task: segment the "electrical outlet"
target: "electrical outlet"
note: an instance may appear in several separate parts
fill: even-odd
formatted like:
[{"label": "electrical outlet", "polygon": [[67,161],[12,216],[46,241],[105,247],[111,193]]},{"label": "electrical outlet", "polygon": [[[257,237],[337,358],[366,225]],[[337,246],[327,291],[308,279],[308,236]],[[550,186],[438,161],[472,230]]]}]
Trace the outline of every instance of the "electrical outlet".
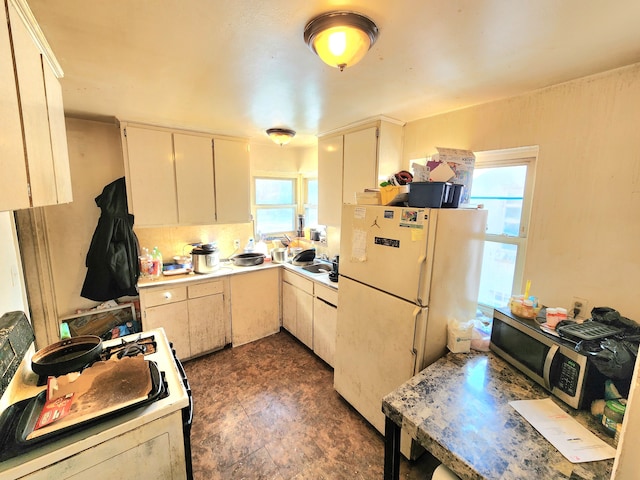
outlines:
[{"label": "electrical outlet", "polygon": [[240,247],[240,239],[235,239],[233,243],[235,249],[241,248]]},{"label": "electrical outlet", "polygon": [[590,316],[589,305],[588,300],[578,297],[573,297],[569,310],[569,316],[579,319],[585,319]]}]

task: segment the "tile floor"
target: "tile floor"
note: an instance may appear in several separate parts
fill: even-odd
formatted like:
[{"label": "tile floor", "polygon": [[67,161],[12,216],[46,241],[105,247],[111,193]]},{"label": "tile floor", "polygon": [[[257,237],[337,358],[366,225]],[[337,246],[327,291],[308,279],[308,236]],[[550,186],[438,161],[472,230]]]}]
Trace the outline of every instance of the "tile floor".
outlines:
[{"label": "tile floor", "polygon": [[[356,480],[383,479],[383,437],[333,390],[333,370],[287,332],[282,332],[240,347],[226,349],[186,363],[185,368],[193,391],[195,412],[192,428],[192,454],[195,480],[235,479],[304,480]],[[401,479],[430,479],[430,472],[436,467],[431,456],[425,455],[413,463],[402,460]]]}]

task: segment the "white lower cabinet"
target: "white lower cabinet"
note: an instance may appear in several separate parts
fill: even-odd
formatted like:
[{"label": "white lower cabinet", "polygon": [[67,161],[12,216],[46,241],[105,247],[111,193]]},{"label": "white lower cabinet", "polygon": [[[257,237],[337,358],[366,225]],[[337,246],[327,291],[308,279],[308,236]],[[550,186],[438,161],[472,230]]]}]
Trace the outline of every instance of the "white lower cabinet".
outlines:
[{"label": "white lower cabinet", "polygon": [[222,348],[229,342],[231,328],[229,284],[228,277],[179,286],[166,286],[143,288],[140,293],[143,329],[147,330],[160,327],[164,329],[169,340],[173,345],[179,358],[183,360]]},{"label": "white lower cabinet", "polygon": [[229,294],[225,295],[225,287],[228,291],[228,282],[227,279],[212,281],[188,286],[188,305],[190,356],[195,356],[222,348],[227,344],[228,332],[230,332],[230,317]]},{"label": "white lower cabinet", "polygon": [[[189,321],[187,303],[185,300],[147,308],[142,307],[142,318],[143,330],[149,330],[162,327],[165,331],[167,338],[172,344],[178,357],[182,360],[191,357],[191,352],[189,334]],[[142,305],[144,294],[140,293],[141,305]]]},{"label": "white lower cabinet", "polygon": [[283,327],[307,346],[312,349],[317,356],[333,367],[335,351],[338,295],[335,289],[328,287],[285,269],[283,273],[282,292],[282,315]]},{"label": "white lower cabinet", "polygon": [[313,308],[313,349],[316,354],[328,364],[333,367],[334,363],[336,336],[337,314],[337,291],[321,285],[316,284]]},{"label": "white lower cabinet", "polygon": [[249,271],[245,273],[232,275],[230,280],[232,328],[231,340],[234,347],[248,343],[278,332],[280,324],[279,268],[268,268],[261,270]]},{"label": "white lower cabinet", "polygon": [[313,300],[314,282],[287,270],[283,270],[283,326],[293,335],[310,348],[313,349]]}]

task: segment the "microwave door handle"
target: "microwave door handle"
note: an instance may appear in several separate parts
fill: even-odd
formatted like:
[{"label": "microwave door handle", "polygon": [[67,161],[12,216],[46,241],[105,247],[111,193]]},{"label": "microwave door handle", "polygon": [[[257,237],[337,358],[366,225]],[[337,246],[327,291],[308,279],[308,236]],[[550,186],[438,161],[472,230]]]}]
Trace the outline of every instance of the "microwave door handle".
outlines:
[{"label": "microwave door handle", "polygon": [[545,359],[543,370],[543,377],[546,389],[547,388],[550,392],[552,388],[550,378],[550,372],[552,363],[555,356],[559,349],[559,345],[552,345]]}]

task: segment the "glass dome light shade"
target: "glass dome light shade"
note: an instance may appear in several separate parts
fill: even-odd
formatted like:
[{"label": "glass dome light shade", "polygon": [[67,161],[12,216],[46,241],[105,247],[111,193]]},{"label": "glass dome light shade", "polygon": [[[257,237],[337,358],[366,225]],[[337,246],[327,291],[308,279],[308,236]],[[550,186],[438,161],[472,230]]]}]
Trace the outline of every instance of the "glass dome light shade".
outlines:
[{"label": "glass dome light shade", "polygon": [[342,71],[344,68],[354,65],[361,60],[378,38],[378,28],[370,19],[354,12],[330,12],[319,16],[311,20],[305,28],[304,35],[305,41],[311,50],[315,52],[325,63]]}]

